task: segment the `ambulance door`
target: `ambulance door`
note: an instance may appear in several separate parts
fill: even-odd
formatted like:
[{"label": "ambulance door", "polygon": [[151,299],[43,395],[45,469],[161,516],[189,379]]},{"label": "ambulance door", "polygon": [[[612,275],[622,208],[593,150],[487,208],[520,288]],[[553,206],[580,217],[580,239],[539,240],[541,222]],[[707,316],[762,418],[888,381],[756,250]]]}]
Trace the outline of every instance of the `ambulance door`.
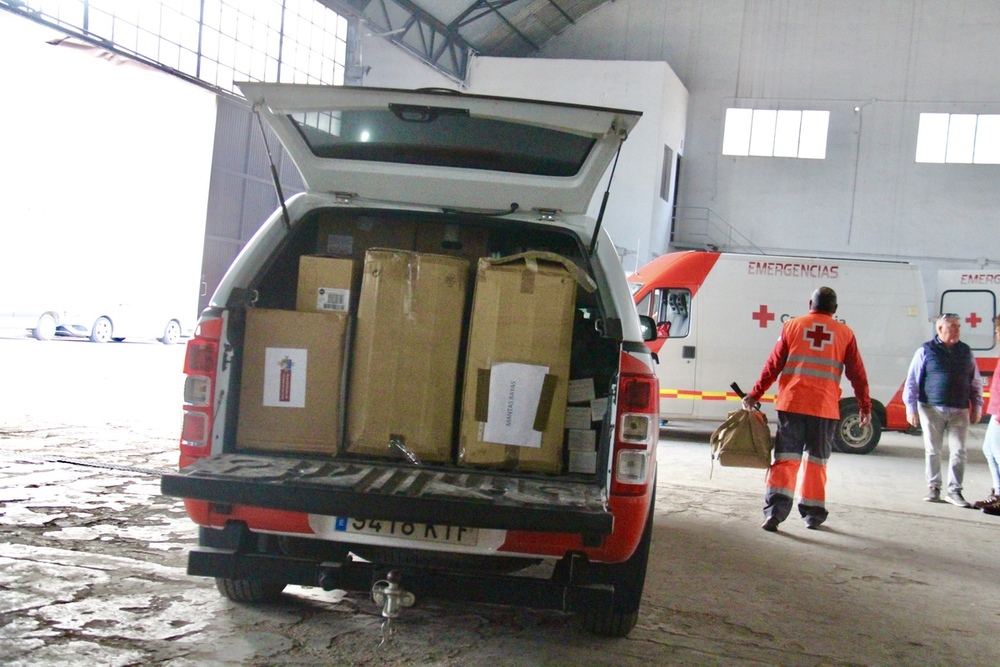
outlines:
[{"label": "ambulance door", "polygon": [[997,314],[996,294],[991,290],[957,289],[942,291],[940,298],[940,313],[954,313],[959,317],[961,326],[959,339],[969,345],[977,359],[986,400],[984,408],[988,408],[990,402],[997,399],[987,394],[995,370],[996,358],[999,352],[995,345],[993,321]]},{"label": "ambulance door", "polygon": [[996,356],[993,321],[997,314],[996,296],[991,290],[960,289],[962,290],[946,290],[941,294],[940,313],[954,313],[960,318],[960,339],[971,347],[976,356]]},{"label": "ambulance door", "polygon": [[691,415],[694,409],[696,360],[695,328],[692,323],[691,296],[690,289],[662,287],[653,290],[637,305],[638,313],[651,316],[657,324],[657,340],[650,343],[651,349],[658,354],[659,362],[657,370],[660,386],[660,407],[662,419]]}]

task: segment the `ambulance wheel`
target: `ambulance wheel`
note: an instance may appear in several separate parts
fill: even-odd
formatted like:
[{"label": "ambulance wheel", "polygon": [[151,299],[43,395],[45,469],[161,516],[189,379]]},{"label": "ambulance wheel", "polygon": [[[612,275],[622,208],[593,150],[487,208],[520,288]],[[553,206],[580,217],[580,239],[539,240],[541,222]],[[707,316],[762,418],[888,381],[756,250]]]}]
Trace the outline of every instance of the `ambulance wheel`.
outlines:
[{"label": "ambulance wheel", "polygon": [[274,602],[279,598],[286,585],[282,582],[257,580],[253,579],[230,579],[217,577],[215,580],[217,588],[221,594],[233,601],[244,603],[255,603]]},{"label": "ambulance wheel", "polygon": [[640,542],[632,556],[621,564],[605,565],[595,564],[590,566],[595,570],[591,578],[594,583],[611,584],[614,589],[612,599],[605,605],[591,605],[579,611],[579,618],[582,628],[586,631],[599,636],[622,638],[627,636],[636,625],[645,580],[653,526],[654,502],[651,502],[646,523]]},{"label": "ambulance wheel", "polygon": [[860,424],[860,409],[856,402],[852,401],[841,406],[841,416],[835,431],[834,447],[839,452],[851,454],[867,454],[875,449],[881,437],[882,427],[877,414],[873,413],[870,423],[862,428]]}]

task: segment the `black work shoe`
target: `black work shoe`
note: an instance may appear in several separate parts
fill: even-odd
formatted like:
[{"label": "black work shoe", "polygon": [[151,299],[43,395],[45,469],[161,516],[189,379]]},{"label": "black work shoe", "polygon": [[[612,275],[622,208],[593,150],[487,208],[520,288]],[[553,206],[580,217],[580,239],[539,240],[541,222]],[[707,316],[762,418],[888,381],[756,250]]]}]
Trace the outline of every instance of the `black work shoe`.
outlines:
[{"label": "black work shoe", "polygon": [[761,526],[762,529],[769,532],[777,532],[780,521],[773,516],[766,519]]},{"label": "black work shoe", "polygon": [[814,530],[818,530],[823,522],[823,520],[816,518],[812,517],[805,519],[807,529]]}]

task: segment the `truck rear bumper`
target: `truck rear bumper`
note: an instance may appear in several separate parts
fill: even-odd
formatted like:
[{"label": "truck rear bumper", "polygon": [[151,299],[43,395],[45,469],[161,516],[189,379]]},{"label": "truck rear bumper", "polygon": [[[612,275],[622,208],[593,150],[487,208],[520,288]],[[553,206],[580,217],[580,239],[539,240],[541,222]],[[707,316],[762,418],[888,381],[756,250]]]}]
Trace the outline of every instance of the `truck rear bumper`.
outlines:
[{"label": "truck rear bumper", "polygon": [[161,490],[164,495],[210,502],[220,506],[241,505],[330,516],[403,521],[518,531],[582,534],[586,544],[594,544],[613,532],[614,516],[608,511],[604,491],[592,482],[495,474],[490,471],[372,465],[367,463],[241,454],[223,454],[202,459],[179,471],[161,476]]},{"label": "truck rear bumper", "polygon": [[437,566],[387,565],[356,559],[350,555],[338,560],[311,559],[248,549],[254,542],[253,534],[243,524],[231,523],[224,530],[201,529],[198,547],[189,552],[188,575],[238,580],[275,581],[286,584],[368,593],[376,583],[386,579],[391,570],[401,577],[402,587],[417,596],[437,599],[511,605],[568,612],[595,605],[610,604],[614,596],[614,585],[595,582],[591,574],[591,564],[583,554],[568,554],[547,572],[506,574],[476,568],[458,569]]}]

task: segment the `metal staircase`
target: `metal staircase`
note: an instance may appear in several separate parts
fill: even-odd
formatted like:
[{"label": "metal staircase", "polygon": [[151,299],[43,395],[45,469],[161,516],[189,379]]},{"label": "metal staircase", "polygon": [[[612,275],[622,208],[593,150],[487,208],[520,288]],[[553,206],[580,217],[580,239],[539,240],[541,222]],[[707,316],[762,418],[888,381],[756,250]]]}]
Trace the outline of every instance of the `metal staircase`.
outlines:
[{"label": "metal staircase", "polygon": [[706,250],[755,254],[767,254],[744,235],[708,207],[676,206],[672,226],[673,231],[670,246],[676,250]]}]

